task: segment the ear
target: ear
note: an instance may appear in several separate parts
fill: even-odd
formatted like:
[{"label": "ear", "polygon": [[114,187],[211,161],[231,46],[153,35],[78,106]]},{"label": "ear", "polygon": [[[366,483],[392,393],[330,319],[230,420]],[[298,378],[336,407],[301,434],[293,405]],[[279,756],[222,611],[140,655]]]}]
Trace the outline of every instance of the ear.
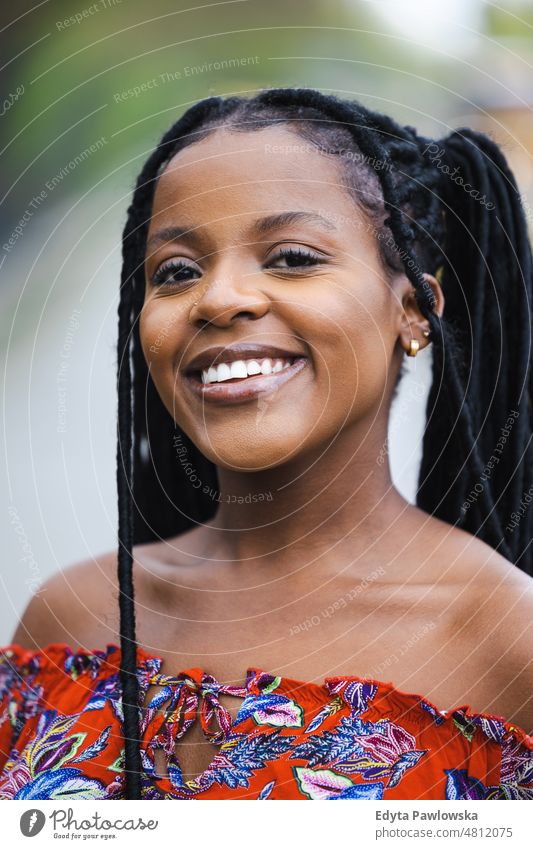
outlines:
[{"label": "ear", "polygon": [[[416,300],[415,291],[411,283],[406,276],[402,275],[401,282],[398,280],[397,296],[402,305],[399,314],[399,339],[404,350],[408,351],[412,339],[419,341],[420,350],[429,344],[429,340],[422,334],[430,329],[428,321],[423,315]],[[434,312],[440,317],[443,313],[445,301],[440,284],[435,276],[424,272],[423,277],[431,287],[435,298]]]}]

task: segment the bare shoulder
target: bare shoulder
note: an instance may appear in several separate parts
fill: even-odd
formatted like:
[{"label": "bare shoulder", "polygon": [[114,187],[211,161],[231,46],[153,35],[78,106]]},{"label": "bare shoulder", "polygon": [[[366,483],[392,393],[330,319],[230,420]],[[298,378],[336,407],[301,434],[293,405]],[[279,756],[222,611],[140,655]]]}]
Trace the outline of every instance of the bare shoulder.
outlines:
[{"label": "bare shoulder", "polygon": [[76,648],[80,646],[87,649],[97,648],[106,642],[116,642],[118,631],[118,593],[116,572],[117,554],[115,550],[75,563],[51,576],[31,598],[20,620],[12,641],[28,649],[42,648],[51,643],[64,642]]},{"label": "bare shoulder", "polygon": [[[478,629],[483,629],[492,643],[491,651],[505,658],[506,665],[512,663],[513,658],[526,666],[530,665],[533,673],[533,578],[493,549],[478,540],[478,545],[474,554],[474,560],[469,564],[469,578],[472,588],[470,603]],[[533,695],[533,678],[531,691]]]},{"label": "bare shoulder", "polygon": [[533,578],[499,553],[494,548],[470,533],[433,517],[418,515],[417,520],[423,529],[424,549],[431,554],[431,579],[447,587],[451,626],[468,666],[466,686],[470,686],[485,707],[486,712],[501,716],[533,734]]},{"label": "bare shoulder", "polygon": [[523,571],[499,553],[491,546],[469,532],[446,522],[418,511],[417,521],[421,528],[424,549],[429,555],[436,571],[445,575],[452,584],[460,583],[470,590],[477,604],[479,600],[479,592],[490,597],[498,591],[521,596],[525,592],[527,597],[533,586],[533,579]]},{"label": "bare shoulder", "polygon": [[533,578],[503,557],[493,557],[478,582],[477,588],[480,604],[474,619],[477,636],[484,641],[487,673],[492,677],[495,695],[506,718],[520,726],[529,733],[533,735]]},{"label": "bare shoulder", "polygon": [[[46,581],[32,597],[24,610],[11,642],[31,650],[44,647],[52,643],[66,643],[72,647],[90,650],[103,647],[108,643],[118,644],[120,640],[119,613],[119,593],[117,567],[117,549],[71,564],[59,571]],[[154,593],[162,583],[168,586],[169,575],[165,565],[168,548],[164,541],[154,541],[133,547],[135,600],[140,607],[154,597]]]},{"label": "bare shoulder", "polygon": [[[440,558],[449,570],[451,580],[463,586],[468,603],[483,616],[483,610],[492,611],[498,610],[498,619],[500,623],[504,614],[514,618],[516,614],[529,611],[529,619],[533,620],[533,578],[485,542],[466,531],[439,522],[439,524],[451,529],[451,533],[447,534],[444,550],[446,559]],[[511,615],[511,607],[516,613]]]},{"label": "bare shoulder", "polygon": [[461,535],[465,536],[462,558],[457,560],[465,595],[463,610],[468,619],[467,634],[468,644],[475,646],[480,673],[493,696],[493,701],[488,710],[517,724],[529,733],[533,733],[533,578],[484,542],[463,531],[456,531],[460,535],[452,543],[460,549],[462,544]]}]

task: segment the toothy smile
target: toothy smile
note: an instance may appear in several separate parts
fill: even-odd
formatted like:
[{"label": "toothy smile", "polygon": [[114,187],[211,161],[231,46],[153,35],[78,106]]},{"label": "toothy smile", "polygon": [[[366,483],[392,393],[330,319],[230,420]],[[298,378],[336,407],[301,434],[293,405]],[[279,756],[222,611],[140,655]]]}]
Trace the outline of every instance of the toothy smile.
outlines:
[{"label": "toothy smile", "polygon": [[202,370],[201,375],[201,380],[203,384],[209,384],[222,382],[235,379],[243,379],[260,374],[267,375],[280,372],[284,369],[289,367],[295,358],[278,359],[265,358],[263,359],[243,359],[230,362],[222,362],[215,366]]},{"label": "toothy smile", "polygon": [[276,391],[302,371],[309,364],[305,354],[268,345],[249,343],[236,343],[228,346],[218,346],[207,349],[190,360],[182,370],[183,379],[185,384],[193,394],[203,402],[226,405],[243,403]]}]

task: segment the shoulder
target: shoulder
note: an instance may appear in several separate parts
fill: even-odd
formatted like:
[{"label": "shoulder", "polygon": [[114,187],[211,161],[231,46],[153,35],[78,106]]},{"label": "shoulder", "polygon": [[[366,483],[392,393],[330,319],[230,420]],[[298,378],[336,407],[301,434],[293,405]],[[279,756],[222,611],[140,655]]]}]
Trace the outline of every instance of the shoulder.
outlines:
[{"label": "shoulder", "polygon": [[[31,651],[54,643],[66,643],[73,648],[80,647],[89,650],[104,647],[106,643],[118,644],[120,640],[119,597],[117,566],[117,549],[75,563],[59,571],[46,581],[32,597],[24,610],[11,642]],[[165,568],[168,551],[167,541],[155,541],[134,546],[134,591],[137,604],[145,609],[142,624],[146,625],[152,601],[162,587],[167,587],[173,572]],[[186,561],[186,555],[180,551],[180,558]]]},{"label": "shoulder", "polygon": [[487,576],[488,585],[480,593],[484,608],[478,614],[480,627],[485,635],[487,668],[493,677],[494,688],[502,705],[509,705],[505,711],[506,718],[521,726],[528,733],[533,735],[533,579],[508,561],[502,558],[503,562],[494,564]]},{"label": "shoulder", "polygon": [[468,680],[465,684],[481,695],[485,712],[499,715],[521,727],[529,734],[533,734],[533,579],[489,545],[468,532],[433,517],[424,526],[425,548],[429,551],[432,562],[432,580],[448,588],[443,598],[448,598],[447,607],[450,613],[451,633],[461,644],[461,651]]},{"label": "shoulder", "polygon": [[467,619],[468,644],[476,648],[476,656],[482,659],[479,676],[484,678],[493,696],[493,703],[487,710],[501,715],[523,728],[528,734],[533,734],[533,578],[479,539],[475,540],[463,562],[466,603],[464,609]]},{"label": "shoulder", "polygon": [[[59,571],[47,580],[31,598],[22,615],[12,641],[27,649],[43,648],[51,643],[63,642],[75,648],[79,646],[86,649],[100,648],[107,642],[116,642],[119,635],[118,581],[117,576],[117,551],[113,550],[75,563]],[[137,548],[133,551],[137,558]]]},{"label": "shoulder", "polygon": [[492,639],[492,646],[502,648],[506,644],[527,645],[529,656],[533,657],[532,647],[533,631],[533,578],[500,554],[488,544],[466,532],[458,530],[452,544],[457,550],[456,564],[453,570],[455,585],[460,586],[465,598],[464,612],[471,617],[473,630]]}]

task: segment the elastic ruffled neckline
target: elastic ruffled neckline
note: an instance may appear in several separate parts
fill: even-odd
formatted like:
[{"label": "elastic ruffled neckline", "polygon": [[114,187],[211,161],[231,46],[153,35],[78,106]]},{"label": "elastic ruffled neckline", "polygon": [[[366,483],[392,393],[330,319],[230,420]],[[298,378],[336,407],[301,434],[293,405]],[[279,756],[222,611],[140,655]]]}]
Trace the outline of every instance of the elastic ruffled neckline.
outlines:
[{"label": "elastic ruffled neckline", "polygon": [[[258,691],[257,680],[279,679],[278,685],[289,691],[303,689],[317,694],[325,689],[331,694],[337,692],[346,702],[345,692],[349,684],[359,684],[363,687],[376,688],[372,698],[373,702],[392,696],[405,704],[405,710],[414,710],[425,713],[436,721],[445,721],[460,716],[483,727],[483,723],[498,723],[505,734],[513,734],[520,743],[533,750],[533,735],[529,735],[523,728],[507,720],[501,715],[473,710],[469,704],[463,704],[448,710],[442,710],[421,694],[410,693],[396,688],[393,683],[354,675],[325,676],[322,683],[308,682],[277,674],[258,666],[247,666],[243,682],[230,685]],[[43,660],[39,667],[42,672],[64,673],[64,662],[71,657],[87,658],[98,658],[114,669],[120,669],[120,646],[115,643],[106,643],[105,648],[89,650],[79,647],[75,651],[70,644],[63,642],[53,642],[39,649],[26,649],[16,643],[0,646],[0,655],[4,655],[18,666],[30,664],[37,656]],[[189,667],[171,675],[159,672],[164,660],[138,645],[137,654],[141,661],[138,667],[144,675],[157,674],[159,678],[168,679],[171,683],[184,673],[195,673],[195,677],[204,675],[204,670],[199,667]]]}]

